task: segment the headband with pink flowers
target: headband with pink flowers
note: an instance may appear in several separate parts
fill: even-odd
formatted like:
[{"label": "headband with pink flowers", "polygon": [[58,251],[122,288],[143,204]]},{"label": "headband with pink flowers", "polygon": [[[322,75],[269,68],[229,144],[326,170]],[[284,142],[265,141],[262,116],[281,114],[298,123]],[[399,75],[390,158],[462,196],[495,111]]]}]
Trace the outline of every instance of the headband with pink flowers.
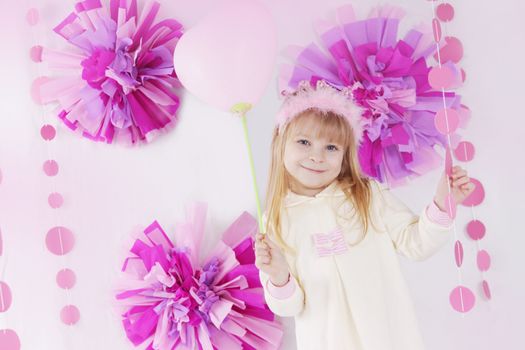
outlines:
[{"label": "headband with pink flowers", "polygon": [[297,90],[290,92],[283,92],[284,97],[284,101],[276,117],[276,121],[280,129],[284,128],[290,121],[301,113],[310,109],[316,109],[323,113],[332,112],[345,118],[353,130],[356,145],[359,145],[362,139],[364,129],[361,115],[362,111],[360,107],[355,104],[352,99],[352,93],[350,89],[346,88],[339,90],[331,86],[323,80],[318,80],[314,87],[309,81],[303,81],[299,83]]}]

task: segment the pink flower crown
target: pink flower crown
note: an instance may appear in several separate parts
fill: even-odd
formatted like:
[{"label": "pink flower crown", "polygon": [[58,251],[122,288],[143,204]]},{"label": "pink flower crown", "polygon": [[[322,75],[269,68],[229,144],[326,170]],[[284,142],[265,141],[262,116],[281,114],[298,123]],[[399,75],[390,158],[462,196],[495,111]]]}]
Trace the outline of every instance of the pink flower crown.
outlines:
[{"label": "pink flower crown", "polygon": [[283,92],[285,99],[276,117],[276,122],[281,130],[295,117],[301,113],[309,109],[315,109],[324,113],[331,112],[344,117],[351,127],[354,133],[355,142],[357,146],[361,143],[364,128],[361,116],[363,110],[353,102],[351,89],[347,88],[339,90],[331,86],[323,80],[318,80],[314,88],[309,81],[301,81],[298,85],[297,91],[291,92]]}]

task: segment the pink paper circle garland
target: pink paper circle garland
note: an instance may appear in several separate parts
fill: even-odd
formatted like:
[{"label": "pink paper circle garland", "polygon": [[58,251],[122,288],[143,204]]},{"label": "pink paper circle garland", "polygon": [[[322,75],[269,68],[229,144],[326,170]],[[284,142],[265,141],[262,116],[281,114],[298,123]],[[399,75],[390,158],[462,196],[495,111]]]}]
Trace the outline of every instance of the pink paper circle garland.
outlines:
[{"label": "pink paper circle garland", "polygon": [[54,28],[54,32],[63,38],[69,45],[62,51],[36,46],[31,50],[31,59],[36,62],[45,62],[55,71],[57,75],[37,77],[32,88],[33,99],[39,104],[58,103],[58,118],[69,128],[91,140],[109,143],[118,142],[129,143],[147,142],[176,123],[178,107],[180,103],[178,93],[180,84],[175,73],[172,59],[175,46],[182,34],[182,25],[172,18],[155,22],[161,6],[157,1],[144,1],[143,7],[134,0],[107,0],[103,1],[82,1],[76,4],[73,12]]},{"label": "pink paper circle garland", "polygon": [[21,346],[20,340],[17,334],[14,330],[10,329],[0,329],[0,349],[5,350],[20,350]]}]

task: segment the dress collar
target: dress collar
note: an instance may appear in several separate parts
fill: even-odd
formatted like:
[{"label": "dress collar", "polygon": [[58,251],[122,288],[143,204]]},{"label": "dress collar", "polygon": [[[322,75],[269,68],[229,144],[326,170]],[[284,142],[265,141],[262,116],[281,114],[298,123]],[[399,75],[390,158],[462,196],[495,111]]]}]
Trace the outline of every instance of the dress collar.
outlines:
[{"label": "dress collar", "polygon": [[313,196],[308,196],[295,193],[289,190],[285,197],[284,202],[285,207],[295,206],[303,203],[317,200],[321,198],[334,197],[339,196],[343,196],[346,194],[342,190],[337,180],[334,181],[320,192]]}]

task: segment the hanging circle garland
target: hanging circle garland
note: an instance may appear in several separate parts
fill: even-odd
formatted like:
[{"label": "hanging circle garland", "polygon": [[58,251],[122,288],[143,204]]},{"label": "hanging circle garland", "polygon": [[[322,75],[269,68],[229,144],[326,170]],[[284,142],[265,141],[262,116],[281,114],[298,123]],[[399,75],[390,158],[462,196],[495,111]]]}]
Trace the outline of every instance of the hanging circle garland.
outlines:
[{"label": "hanging circle garland", "polygon": [[[363,114],[365,133],[359,152],[360,163],[363,171],[369,176],[393,186],[402,185],[409,178],[425,174],[441,165],[441,156],[434,150],[434,145],[447,146],[447,136],[440,133],[434,123],[434,115],[444,107],[441,88],[458,87],[462,81],[461,72],[454,62],[449,62],[441,68],[431,70],[429,61],[437,51],[434,38],[441,38],[439,22],[434,23],[434,30],[422,26],[411,29],[402,39],[398,39],[398,26],[405,13],[401,8],[386,6],[375,8],[366,20],[358,19],[351,5],[346,5],[336,11],[338,23],[319,22],[317,29],[323,49],[314,43],[304,47],[290,47],[287,52],[294,63],[282,67],[280,74],[280,91],[295,91],[301,81],[315,82],[322,79],[337,89],[352,88],[354,100],[365,109]],[[460,112],[461,104],[460,96],[453,92],[446,92],[445,100],[447,109]],[[459,136],[454,130],[449,130],[454,146],[459,140]]]},{"label": "hanging circle garland", "polygon": [[143,7],[135,0],[86,0],[77,3],[73,12],[54,28],[55,32],[67,41],[67,47],[62,50],[56,50],[45,47],[36,47],[31,50],[31,59],[44,62],[52,69],[71,72],[71,74],[37,78],[33,83],[32,92],[33,99],[39,104],[58,103],[56,113],[65,125],[93,141],[130,143],[147,142],[162,130],[175,123],[179,102],[178,91],[180,84],[175,73],[172,59],[175,46],[182,34],[182,25],[174,19],[167,19],[154,23],[161,5],[155,1],[146,1]]}]

